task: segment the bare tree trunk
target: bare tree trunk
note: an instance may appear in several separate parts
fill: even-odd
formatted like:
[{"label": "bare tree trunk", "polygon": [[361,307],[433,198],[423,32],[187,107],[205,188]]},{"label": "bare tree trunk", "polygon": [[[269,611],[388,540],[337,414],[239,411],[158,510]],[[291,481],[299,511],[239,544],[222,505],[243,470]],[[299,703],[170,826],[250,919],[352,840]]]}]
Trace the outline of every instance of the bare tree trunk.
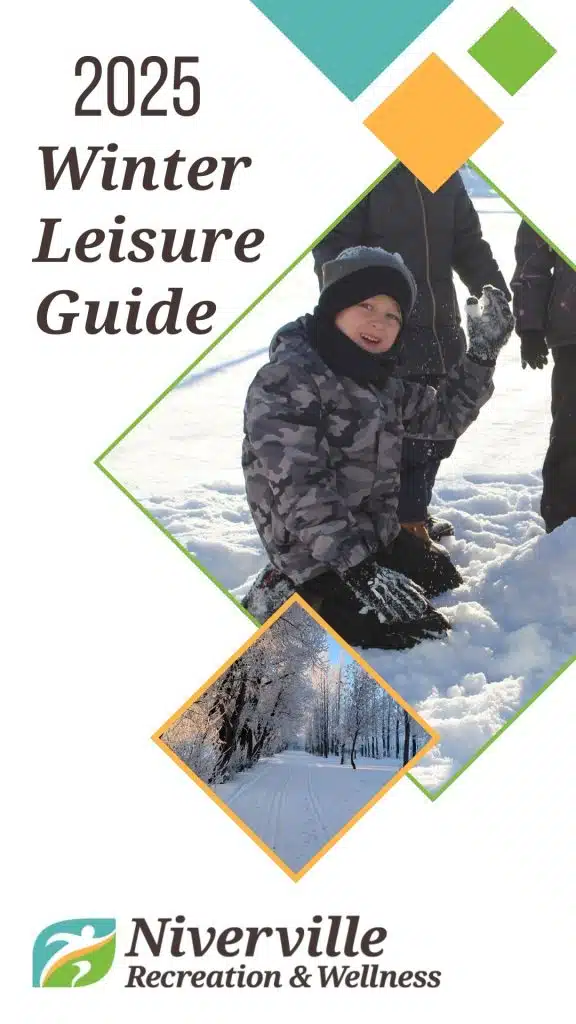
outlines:
[{"label": "bare tree trunk", "polygon": [[406,765],[410,759],[410,737],[411,719],[407,710],[404,710],[404,735],[403,758],[403,764]]},{"label": "bare tree trunk", "polygon": [[400,748],[399,725],[399,715],[397,712],[396,716],[395,729],[395,756],[398,760],[400,756]]},{"label": "bare tree trunk", "polygon": [[328,681],[327,673],[325,672],[321,690],[322,702],[322,752],[324,757],[328,759],[329,753],[329,704]]},{"label": "bare tree trunk", "polygon": [[335,728],[337,736],[336,749],[336,757],[340,752],[341,756],[340,764],[344,764],[344,744],[342,738],[341,707],[342,679],[342,666],[340,665],[338,670],[337,693],[336,699]]},{"label": "bare tree trunk", "polygon": [[353,738],[351,746],[350,755],[350,759],[351,767],[356,771],[355,756],[355,752],[359,729],[356,729]]}]

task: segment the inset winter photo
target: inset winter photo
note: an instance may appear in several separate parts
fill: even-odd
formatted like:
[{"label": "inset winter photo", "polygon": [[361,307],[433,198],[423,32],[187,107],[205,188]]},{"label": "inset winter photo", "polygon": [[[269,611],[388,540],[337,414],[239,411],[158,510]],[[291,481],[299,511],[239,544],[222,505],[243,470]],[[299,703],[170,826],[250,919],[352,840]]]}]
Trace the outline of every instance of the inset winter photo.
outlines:
[{"label": "inset winter photo", "polygon": [[258,626],[296,592],[440,733],[441,741],[410,776],[434,798],[512,721],[575,654],[576,586],[573,555],[576,538],[576,268],[470,164],[432,193],[403,165],[396,163],[238,324],[97,461],[100,466]]},{"label": "inset winter photo", "polygon": [[294,595],[245,646],[153,738],[296,881],[425,754],[438,740],[437,734],[329,628],[298,595]]}]

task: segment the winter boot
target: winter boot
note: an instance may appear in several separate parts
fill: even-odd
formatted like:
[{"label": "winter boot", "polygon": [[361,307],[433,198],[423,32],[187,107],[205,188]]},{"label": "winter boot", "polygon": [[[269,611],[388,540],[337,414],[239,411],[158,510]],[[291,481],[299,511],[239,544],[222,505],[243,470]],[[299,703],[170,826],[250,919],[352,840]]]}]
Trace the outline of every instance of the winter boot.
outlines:
[{"label": "winter boot", "polygon": [[433,541],[424,541],[411,530],[402,529],[393,542],[378,555],[378,560],[383,565],[407,575],[422,588],[428,597],[433,597],[462,584],[463,579],[444,548]]},{"label": "winter boot", "polygon": [[244,608],[259,622],[263,623],[282,606],[296,590],[291,580],[269,563],[257,576],[241,603]]},{"label": "winter boot", "polygon": [[400,523],[402,529],[413,535],[426,544],[429,544],[430,540],[427,524],[426,522],[416,522],[414,523]]},{"label": "winter boot", "polygon": [[447,520],[439,519],[429,516],[426,522],[429,537],[434,541],[439,541],[444,537],[449,536],[453,536],[455,531],[452,523]]}]

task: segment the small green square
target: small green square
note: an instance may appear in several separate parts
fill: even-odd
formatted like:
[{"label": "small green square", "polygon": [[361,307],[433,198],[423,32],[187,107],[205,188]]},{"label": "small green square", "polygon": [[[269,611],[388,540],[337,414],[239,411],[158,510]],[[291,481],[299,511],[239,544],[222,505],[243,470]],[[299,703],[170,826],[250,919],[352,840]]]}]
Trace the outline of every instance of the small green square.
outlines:
[{"label": "small green square", "polygon": [[511,95],[516,94],[550,59],[557,52],[538,31],[514,8],[510,8],[467,52]]}]

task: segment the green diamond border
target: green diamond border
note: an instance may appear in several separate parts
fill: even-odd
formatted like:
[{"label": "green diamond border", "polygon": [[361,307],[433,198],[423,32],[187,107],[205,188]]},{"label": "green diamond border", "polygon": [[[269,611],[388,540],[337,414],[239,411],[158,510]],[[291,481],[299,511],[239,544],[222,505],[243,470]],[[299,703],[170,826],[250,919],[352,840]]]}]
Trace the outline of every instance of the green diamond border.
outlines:
[{"label": "green diamond border", "polygon": [[[95,460],[94,465],[200,570],[258,629],[262,625],[243,608],[238,600],[145,508],[140,501],[125,488],[103,464],[104,460],[139,423],[214,349],[312,250],[389,172],[400,162],[396,159],[386,168],[384,172],[363,191],[264,291],[169,385],[164,390]],[[416,787],[433,802],[439,798],[553,683],[576,659],[576,654],[562,665],[511,718],[507,720],[445,784],[431,792],[409,772],[407,776]],[[546,241],[575,272],[576,266],[481,170],[474,162],[468,160],[468,165],[487,182],[502,199]]]}]

